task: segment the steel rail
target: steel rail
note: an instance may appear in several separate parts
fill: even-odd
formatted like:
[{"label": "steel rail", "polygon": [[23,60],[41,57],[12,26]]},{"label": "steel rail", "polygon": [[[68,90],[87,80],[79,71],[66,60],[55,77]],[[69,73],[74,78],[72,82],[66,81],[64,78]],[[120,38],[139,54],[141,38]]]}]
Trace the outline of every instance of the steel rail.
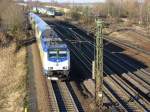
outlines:
[{"label": "steel rail", "polygon": [[64,102],[67,112],[79,112],[78,108],[77,107],[71,94],[69,90],[68,89],[67,84],[66,86],[66,82],[62,82],[58,81],[57,84],[58,82],[58,87],[62,96],[62,98]]},{"label": "steel rail", "polygon": [[[116,66],[117,65],[121,70],[125,70],[126,74],[129,74],[129,75],[127,75],[127,76],[132,78],[132,75],[135,75],[128,71],[127,69],[123,67],[119,63],[115,62],[112,59],[109,58],[110,57],[104,56],[104,57],[107,57],[107,60],[106,61],[108,61],[109,60],[109,62],[112,62],[112,64]],[[134,84],[133,85],[135,85],[139,90],[142,91],[144,94],[148,94],[149,93],[149,90],[142,86],[140,85],[140,83],[137,83],[137,81],[136,82],[134,81]],[[125,76],[122,74],[122,76]],[[111,67],[114,68],[113,66]],[[130,82],[133,83],[133,82]],[[136,85],[135,84],[136,83]],[[139,84],[137,85],[137,84]],[[124,73],[125,74],[125,73]],[[133,80],[132,80],[133,81]]]},{"label": "steel rail", "polygon": [[[134,67],[130,64],[125,61],[119,57],[114,55],[114,56],[118,58],[122,61],[130,66],[135,69],[137,68]],[[75,34],[80,36],[80,38],[85,40],[83,36],[82,38],[82,36],[78,34],[74,31],[71,29],[71,32],[75,33]],[[141,70],[137,70],[141,73],[143,73],[144,72],[145,73],[142,69],[142,72]],[[109,51],[104,49],[104,51],[105,51],[110,54],[112,55],[112,54],[108,52]],[[138,74],[137,72],[138,78],[139,78],[141,74]],[[146,72],[147,75],[149,73],[147,72]],[[149,84],[148,81],[147,83]],[[70,29],[69,27],[68,29]],[[94,44],[94,43],[93,42],[93,44]],[[87,49],[88,49],[88,48],[87,47]]]},{"label": "steel rail", "polygon": [[[70,49],[74,55],[80,60],[89,71],[92,71],[90,69],[87,65],[82,59],[83,58],[79,57],[79,55],[75,52],[72,51],[76,51],[74,50],[70,48]],[[62,38],[63,37],[64,38],[63,34],[59,31],[57,30],[56,32],[60,34]],[[87,59],[88,63],[88,65],[91,64]],[[83,54],[82,55],[81,53],[82,57],[84,57]],[[91,73],[92,73],[93,72],[91,72]]]},{"label": "steel rail", "polygon": [[114,106],[120,107],[124,112],[128,112],[127,108],[125,108],[123,104],[112,94],[113,93],[109,91],[111,90],[107,90],[109,89],[104,85],[103,90],[105,95],[106,92],[106,94],[110,99]]},{"label": "steel rail", "polygon": [[147,51],[143,49],[138,46],[129,44],[128,43],[117,40],[111,39],[113,38],[110,39],[109,37],[105,36],[104,35],[104,39],[112,43],[116,44],[120,46],[123,46],[131,48],[139,51],[145,54],[150,55],[150,51]]},{"label": "steel rail", "polygon": [[[146,73],[142,70],[138,69],[137,69],[137,68],[137,67],[136,67],[132,64],[131,64],[120,57],[112,53],[111,54],[109,50],[103,50],[112,56],[116,58],[120,61],[127,65],[131,68],[136,70],[136,69],[138,70],[137,71],[141,72],[139,73],[141,74],[150,76],[149,73]],[[150,84],[149,82],[148,80],[148,84]],[[138,76],[140,77],[139,74]],[[140,68],[140,65],[139,66]]]},{"label": "steel rail", "polygon": [[[136,101],[138,100],[135,100],[131,101],[133,100],[130,101],[131,98],[133,98],[130,93],[123,88],[114,81],[111,79],[113,78],[107,77],[109,79],[106,80],[105,78],[104,82],[104,86],[106,84],[108,88],[109,85],[109,90],[111,87],[111,90],[110,90],[113,94],[118,100],[119,101],[120,101],[125,108],[129,111],[143,110],[141,111],[143,112],[148,111],[144,108],[143,107],[139,102]],[[112,84],[113,82],[113,86]]]},{"label": "steel rail", "polygon": [[[145,80],[144,80],[145,78],[144,79],[142,79],[140,77],[143,77],[143,76],[141,76],[141,74],[138,73],[133,73],[136,74],[138,78],[140,78],[142,81],[144,81],[144,83],[145,83]],[[128,63],[120,58],[120,57],[116,56],[117,58],[119,58],[120,60],[123,61],[124,63],[129,64],[129,63]],[[104,51],[105,51],[111,55],[113,55],[110,53],[108,51],[104,49]],[[143,71],[138,70],[141,73],[143,74]],[[133,68],[133,66],[130,64],[130,66]],[[148,80],[148,78],[145,79]],[[137,80],[139,79],[136,78]],[[149,84],[148,82],[146,82],[147,83]],[[74,31],[72,31],[73,33]],[[134,68],[135,70],[136,68]],[[147,84],[145,84],[147,86]],[[83,39],[83,36],[82,39]],[[79,35],[79,34],[78,35]],[[81,37],[81,36],[80,36]],[[87,48],[88,49],[88,48]],[[115,55],[114,55],[115,56]],[[140,81],[140,80],[139,81]]]},{"label": "steel rail", "polygon": [[[143,48],[138,48],[138,46],[131,45],[120,41],[116,41],[111,38],[107,38],[107,36],[104,36],[103,38],[108,41],[114,43],[118,45],[119,43],[120,46],[124,46],[135,49],[139,51],[148,55],[150,55],[150,52],[148,52],[142,49]],[[74,29],[79,29],[84,32],[84,33],[88,35],[89,33],[82,28],[76,25],[73,25],[77,28],[71,28]],[[90,35],[89,36],[92,38]]]},{"label": "steel rail", "polygon": [[[135,85],[133,83],[131,83],[132,81],[130,81],[130,83],[127,82],[132,79],[126,78],[128,77],[127,74],[124,74],[122,76],[119,77],[123,80],[125,79],[125,82],[130,85],[131,87],[137,91],[139,97],[140,96],[141,99],[140,99],[140,102],[139,103],[144,106],[143,107],[146,106],[145,109],[149,109],[149,106],[148,106],[150,103],[149,103],[149,100],[147,99],[147,97],[143,96],[143,93],[141,94],[141,92],[138,92],[139,90],[137,91],[137,87],[135,87]],[[135,96],[135,100],[139,101],[136,99],[136,96]],[[112,65],[110,65],[110,63],[109,64],[111,67]],[[122,77],[124,77],[122,78]],[[113,65],[114,66],[114,65]],[[115,71],[116,71],[116,70]],[[131,84],[130,83],[131,83]],[[134,97],[134,96],[133,97]]]},{"label": "steel rail", "polygon": [[112,57],[113,60],[117,59],[117,61],[120,61],[116,63],[120,63],[119,62],[121,63],[118,65],[122,66],[125,70],[131,71],[132,69],[135,70],[131,73],[134,74],[133,76],[136,81],[137,79],[137,82],[141,82],[142,80],[144,86],[145,85],[147,88],[148,89],[150,90],[150,81],[148,79],[149,76],[148,76],[141,71],[135,68],[132,68],[127,62],[120,59],[120,57],[110,54],[112,53],[107,52],[107,55],[109,56],[103,55],[106,56],[108,58]]},{"label": "steel rail", "polygon": [[[138,78],[140,77],[144,77],[140,75],[142,74],[136,73],[138,76]],[[121,59],[121,60],[127,64],[127,62]],[[143,79],[140,78],[140,79],[144,81],[145,78]],[[109,54],[113,55],[110,53],[109,53]],[[147,78],[146,78],[147,80],[149,79]],[[136,79],[138,80],[137,77]],[[108,50],[104,50],[106,51]],[[140,71],[139,69],[138,71]],[[78,35],[79,35],[79,34],[78,33]],[[81,37],[81,36],[80,35],[80,37]],[[83,38],[82,37],[82,39],[83,39]],[[108,53],[109,52],[107,52],[107,53]],[[120,57],[119,58],[120,60]],[[131,66],[131,65],[130,64],[130,66]],[[142,71],[141,70],[141,72],[142,72]],[[139,81],[140,81],[140,80],[139,79]]]},{"label": "steel rail", "polygon": [[[92,59],[91,59],[86,55],[83,56],[84,59],[86,57],[87,59],[86,59],[88,62],[92,61]],[[69,40],[67,40],[64,38],[65,41],[68,41],[69,43],[68,44],[72,44],[79,51],[80,49],[77,48],[72,42],[69,41]],[[57,33],[57,32],[63,36],[63,34],[59,31],[57,29],[55,29]],[[79,38],[78,39],[76,34],[75,35],[73,34],[74,36],[71,37],[74,38],[76,37],[77,40],[79,40]],[[52,23],[60,27],[61,26],[55,23]],[[67,32],[69,31],[67,29],[62,29],[65,30]],[[80,52],[82,56],[83,55],[82,52]],[[71,29],[69,29],[70,31],[73,31]],[[69,33],[71,33],[69,32]],[[74,37],[74,36],[76,36]],[[86,56],[84,57],[84,56]]]},{"label": "steel rail", "polygon": [[[59,109],[60,112],[78,112],[82,109],[79,108],[78,110],[77,104],[76,104],[72,95],[66,84],[66,82],[56,81],[52,81],[52,87],[54,90],[54,91],[56,98]],[[83,110],[81,111],[83,112]]]},{"label": "steel rail", "polygon": [[52,84],[51,81],[47,79],[46,81],[47,83],[49,94],[50,103],[49,101],[50,105],[50,111],[53,112],[60,112],[58,104],[56,98],[53,87],[52,88]]},{"label": "steel rail", "polygon": [[120,77],[116,74],[106,65],[105,66],[105,70],[106,68],[108,73],[109,71],[108,75],[110,73],[113,75],[109,75],[107,76],[112,78],[112,80],[113,80],[121,87],[130,95],[132,99],[134,99],[136,103],[139,107],[140,108],[144,108],[141,110],[146,111],[148,111],[149,107],[149,103],[150,105],[149,101],[146,100],[148,99],[146,99],[135,90],[130,86],[127,84],[129,83],[127,83]]}]

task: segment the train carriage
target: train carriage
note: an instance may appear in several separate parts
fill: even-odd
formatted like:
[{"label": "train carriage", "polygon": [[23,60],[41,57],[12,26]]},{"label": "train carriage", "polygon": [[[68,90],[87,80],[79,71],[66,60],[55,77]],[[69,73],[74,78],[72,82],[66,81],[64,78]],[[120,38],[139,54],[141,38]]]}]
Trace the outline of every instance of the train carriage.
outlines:
[{"label": "train carriage", "polygon": [[50,26],[43,21],[40,17],[33,13],[29,13],[29,19],[31,26],[32,24],[32,29],[34,29],[35,35],[39,49],[40,53],[40,55],[42,63],[43,70],[44,74],[50,78],[50,79],[55,80],[64,78],[68,78],[68,76],[70,68],[70,52],[67,46],[62,40],[62,39],[58,37],[58,36]]}]

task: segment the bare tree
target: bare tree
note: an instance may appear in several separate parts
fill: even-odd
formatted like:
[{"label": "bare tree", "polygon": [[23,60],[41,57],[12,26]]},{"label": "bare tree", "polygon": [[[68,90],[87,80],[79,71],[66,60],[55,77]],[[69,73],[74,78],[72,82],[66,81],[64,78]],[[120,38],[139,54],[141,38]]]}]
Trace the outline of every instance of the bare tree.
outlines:
[{"label": "bare tree", "polygon": [[81,13],[80,13],[82,8],[80,7],[75,6],[73,7],[72,8],[69,15],[70,15],[70,17],[74,20],[79,20],[81,17]]},{"label": "bare tree", "polygon": [[1,0],[0,3],[0,13],[1,23],[4,28],[11,31],[22,30],[24,25],[25,19],[24,13],[23,9],[14,2],[10,0]]}]

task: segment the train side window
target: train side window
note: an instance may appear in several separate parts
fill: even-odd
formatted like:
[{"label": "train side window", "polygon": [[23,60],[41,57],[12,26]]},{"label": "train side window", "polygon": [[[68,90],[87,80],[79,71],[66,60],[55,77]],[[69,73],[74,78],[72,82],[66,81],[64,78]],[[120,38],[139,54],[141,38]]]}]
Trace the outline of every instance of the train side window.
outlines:
[{"label": "train side window", "polygon": [[44,39],[44,36],[42,34],[41,38]]}]

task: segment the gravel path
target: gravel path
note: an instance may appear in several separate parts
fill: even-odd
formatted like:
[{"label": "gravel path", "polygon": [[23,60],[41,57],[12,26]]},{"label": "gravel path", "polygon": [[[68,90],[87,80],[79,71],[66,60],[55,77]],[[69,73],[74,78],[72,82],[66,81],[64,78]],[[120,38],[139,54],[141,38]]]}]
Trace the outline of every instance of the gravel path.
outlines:
[{"label": "gravel path", "polygon": [[34,75],[33,65],[32,61],[33,57],[31,50],[31,47],[28,47],[28,89],[29,103],[29,108],[30,112],[37,112],[37,99],[35,94],[36,94],[35,82]]},{"label": "gravel path", "polygon": [[[40,57],[37,45],[35,44],[34,43],[31,47],[33,57],[32,61],[33,59],[33,64],[34,74],[32,78],[35,78],[33,79],[34,83],[34,84],[32,88],[35,89],[35,92],[33,95],[34,98],[36,95],[37,103],[37,109],[36,111],[34,110],[33,112],[49,112],[48,98],[47,89],[45,85],[46,84],[45,82],[45,78],[42,74],[41,64]],[[34,106],[33,104],[33,108],[35,108]],[[34,87],[35,85],[35,88]]]}]

